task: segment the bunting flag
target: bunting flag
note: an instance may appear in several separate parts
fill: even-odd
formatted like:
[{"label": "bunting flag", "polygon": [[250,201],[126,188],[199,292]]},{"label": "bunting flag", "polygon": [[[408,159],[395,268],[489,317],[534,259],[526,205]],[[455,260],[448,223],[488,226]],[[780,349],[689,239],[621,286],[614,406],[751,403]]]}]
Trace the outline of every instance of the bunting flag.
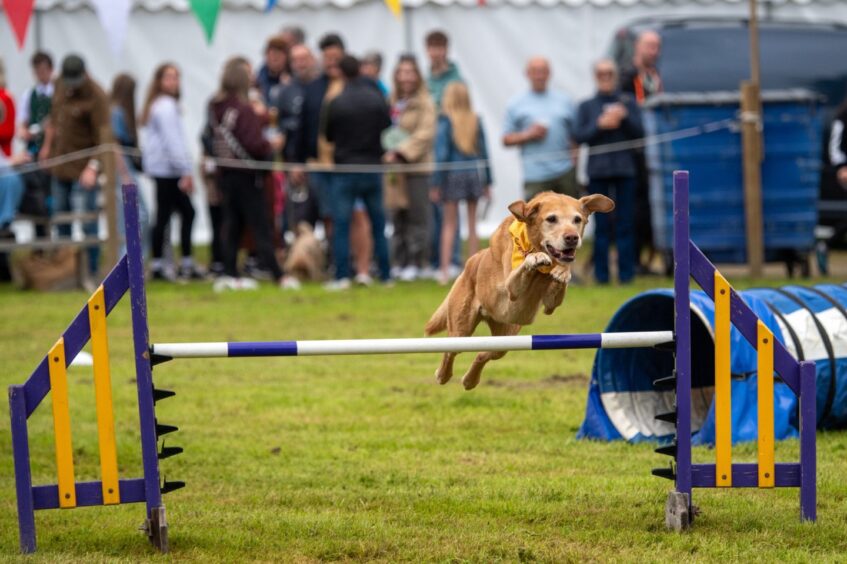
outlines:
[{"label": "bunting flag", "polygon": [[217,20],[221,4],[221,0],[190,0],[190,6],[195,15],[200,22],[205,32],[208,43],[211,43],[214,35]]},{"label": "bunting flag", "polygon": [[402,17],[402,7],[401,0],[384,0],[386,5],[396,18],[401,19]]},{"label": "bunting flag", "polygon": [[266,10],[264,11],[269,12],[277,5],[277,0],[268,0],[267,3]]},{"label": "bunting flag", "polygon": [[125,41],[132,4],[131,0],[92,0],[99,20],[107,35],[109,45],[115,58],[119,58],[121,54]]},{"label": "bunting flag", "polygon": [[19,49],[23,49],[26,38],[29,23],[33,12],[35,0],[2,0],[2,5],[17,40]]}]

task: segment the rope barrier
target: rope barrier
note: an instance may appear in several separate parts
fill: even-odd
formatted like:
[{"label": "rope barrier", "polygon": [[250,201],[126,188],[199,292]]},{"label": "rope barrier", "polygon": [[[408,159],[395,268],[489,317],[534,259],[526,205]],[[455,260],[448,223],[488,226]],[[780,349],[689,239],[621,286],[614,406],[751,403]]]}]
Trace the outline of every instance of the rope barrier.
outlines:
[{"label": "rope barrier", "polygon": [[[478,170],[491,164],[490,159],[479,159],[460,162],[440,163],[433,162],[394,164],[350,164],[288,163],[269,161],[203,157],[218,168],[252,170],[275,172],[290,172],[298,169],[307,172],[370,174],[377,173],[392,174],[430,174],[436,171]],[[586,152],[589,156],[644,148],[708,134],[738,126],[738,119],[727,118],[701,125],[631,140],[589,147]],[[69,163],[92,158],[111,151],[127,156],[144,156],[140,149],[127,148],[115,143],[108,143],[36,162],[28,163],[0,170],[0,176],[15,174],[21,175]],[[555,161],[570,157],[570,151],[556,151],[522,156],[522,160],[536,163]]]}]

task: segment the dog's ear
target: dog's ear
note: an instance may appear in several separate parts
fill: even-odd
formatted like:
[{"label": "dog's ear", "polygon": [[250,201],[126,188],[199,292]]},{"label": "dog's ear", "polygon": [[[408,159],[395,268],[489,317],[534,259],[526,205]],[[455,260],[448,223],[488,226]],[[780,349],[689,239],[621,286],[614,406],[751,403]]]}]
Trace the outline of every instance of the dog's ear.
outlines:
[{"label": "dog's ear", "polygon": [[519,200],[512,203],[507,208],[518,221],[525,221],[526,215],[525,216],[527,206],[526,202],[522,200]]},{"label": "dog's ear", "polygon": [[509,205],[508,208],[516,219],[522,222],[526,222],[534,216],[538,212],[539,206],[537,203],[528,203],[522,200],[518,200]]},{"label": "dog's ear", "polygon": [[596,212],[603,213],[611,212],[615,207],[615,202],[606,196],[599,194],[594,194],[582,197],[579,201],[586,213],[591,214]]}]

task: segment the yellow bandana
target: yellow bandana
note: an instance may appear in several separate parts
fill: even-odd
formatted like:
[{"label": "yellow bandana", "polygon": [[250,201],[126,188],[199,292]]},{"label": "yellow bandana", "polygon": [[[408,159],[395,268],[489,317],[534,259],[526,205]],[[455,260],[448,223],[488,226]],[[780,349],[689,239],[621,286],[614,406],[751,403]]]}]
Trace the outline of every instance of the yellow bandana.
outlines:
[{"label": "yellow bandana", "polygon": [[[509,228],[509,232],[512,236],[513,240],[513,247],[511,259],[512,270],[517,269],[524,260],[527,255],[537,251],[533,248],[528,235],[526,224],[516,219],[512,223]],[[537,270],[542,273],[547,274],[552,270],[552,266],[540,266]]]}]

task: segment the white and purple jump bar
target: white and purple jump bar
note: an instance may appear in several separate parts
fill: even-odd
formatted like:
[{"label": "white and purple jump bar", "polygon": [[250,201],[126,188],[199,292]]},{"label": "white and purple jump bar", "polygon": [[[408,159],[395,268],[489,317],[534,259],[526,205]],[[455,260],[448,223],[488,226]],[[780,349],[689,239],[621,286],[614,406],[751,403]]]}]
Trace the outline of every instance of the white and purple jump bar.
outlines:
[{"label": "white and purple jump bar", "polygon": [[280,341],[252,342],[165,343],[152,345],[151,352],[157,356],[175,358],[261,357],[423,353],[543,350],[651,347],[673,343],[673,331],[643,332],[510,336],[378,339]]}]

